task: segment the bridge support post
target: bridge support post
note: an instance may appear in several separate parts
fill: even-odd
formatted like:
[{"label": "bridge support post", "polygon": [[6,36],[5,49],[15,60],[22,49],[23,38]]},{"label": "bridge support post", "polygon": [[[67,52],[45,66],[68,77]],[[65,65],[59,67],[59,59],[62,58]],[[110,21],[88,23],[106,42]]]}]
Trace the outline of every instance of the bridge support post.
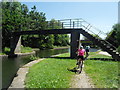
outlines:
[{"label": "bridge support post", "polygon": [[78,48],[80,36],[80,33],[78,32],[72,32],[71,35],[71,41],[70,46],[71,44],[70,53],[70,57],[72,58],[76,58],[76,52]]},{"label": "bridge support post", "polygon": [[21,51],[21,36],[19,35],[13,35],[11,36],[10,45],[10,55],[8,56],[12,57],[16,56],[15,53],[20,53]]}]

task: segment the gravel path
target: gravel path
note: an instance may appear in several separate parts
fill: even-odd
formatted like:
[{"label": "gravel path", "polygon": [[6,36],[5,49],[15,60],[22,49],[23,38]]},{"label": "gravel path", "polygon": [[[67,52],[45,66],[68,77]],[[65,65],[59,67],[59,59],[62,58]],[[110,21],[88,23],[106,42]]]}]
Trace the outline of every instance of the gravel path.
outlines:
[{"label": "gravel path", "polygon": [[[81,74],[76,74],[73,78],[71,85],[71,88],[95,88],[95,87],[92,83],[90,79],[86,74],[84,71],[84,69]],[[108,56],[112,56],[106,52],[102,51],[100,51],[99,54],[107,55]]]},{"label": "gravel path", "polygon": [[94,88],[94,85],[90,83],[92,82],[91,81],[89,77],[88,77],[84,71],[84,69],[81,74],[76,74],[73,78],[71,85],[71,88]]}]

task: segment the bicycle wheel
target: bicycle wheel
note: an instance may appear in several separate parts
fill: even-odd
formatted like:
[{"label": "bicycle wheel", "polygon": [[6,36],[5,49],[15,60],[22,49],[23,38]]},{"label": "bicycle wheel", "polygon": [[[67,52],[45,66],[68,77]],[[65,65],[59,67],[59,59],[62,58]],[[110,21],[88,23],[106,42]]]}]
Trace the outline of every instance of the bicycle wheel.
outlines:
[{"label": "bicycle wheel", "polygon": [[82,71],[82,65],[83,65],[82,61],[81,61],[78,66],[77,72],[79,75]]}]

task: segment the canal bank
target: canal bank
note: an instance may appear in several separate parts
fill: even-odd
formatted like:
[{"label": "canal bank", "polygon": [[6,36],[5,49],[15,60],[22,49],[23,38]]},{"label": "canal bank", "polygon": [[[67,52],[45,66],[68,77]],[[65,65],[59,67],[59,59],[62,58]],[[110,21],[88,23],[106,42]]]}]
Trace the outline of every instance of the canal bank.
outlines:
[{"label": "canal bank", "polygon": [[[24,55],[20,54],[19,54],[17,58],[8,58],[6,54],[6,56],[2,56],[2,80],[3,78],[2,83],[2,88],[8,88],[10,85],[13,79],[13,78],[17,76],[16,72],[17,72],[19,68],[30,62],[32,60],[29,60],[29,59],[31,55],[25,54]],[[69,52],[69,49],[68,48],[64,49],[60,48],[62,49],[58,49],[46,50],[42,50],[38,51],[38,49],[35,53],[35,56],[38,57],[42,58],[49,57],[53,55],[59,54],[67,52]]]},{"label": "canal bank", "polygon": [[[18,55],[16,56],[23,56],[30,55],[34,55],[35,53],[34,49],[32,52],[26,53],[14,53]],[[8,58],[8,55],[0,55],[0,58],[4,58],[4,57]]]},{"label": "canal bank", "polygon": [[[65,77],[63,76],[68,77],[70,76],[65,76],[66,72],[67,74],[67,69],[65,68],[70,67],[74,67],[70,65],[70,62],[73,61],[75,61],[71,63],[74,64],[76,60],[68,60],[70,59],[65,57],[70,57],[66,54],[63,55],[65,56],[62,55],[58,57],[48,58],[45,60],[37,64],[30,68],[29,73],[27,75],[25,84],[27,87],[25,88],[50,88],[50,85],[52,89],[53,88],[67,88],[63,86],[65,85],[60,83],[62,83],[67,80],[62,78],[60,78],[60,76]],[[95,87],[91,84],[90,80],[92,79],[89,79],[87,75],[83,72],[79,75],[76,75],[75,73],[75,77],[72,78],[76,81],[71,81],[73,82],[73,86],[70,88],[91,88]],[[92,62],[89,60],[87,60],[87,62]],[[63,69],[61,71],[61,67],[65,69]],[[99,72],[98,70],[98,73],[99,74],[102,74],[100,73]],[[57,86],[59,83],[60,85],[57,87]],[[97,52],[94,52],[95,56],[96,55],[95,53]],[[60,72],[63,72],[61,75]],[[86,66],[85,67],[88,65],[86,64],[85,64]],[[102,54],[101,57],[103,57]],[[93,65],[92,65],[93,67],[95,66]],[[67,64],[66,62],[67,60]],[[91,54],[92,56],[92,53]],[[97,61],[96,62],[97,64]],[[52,62],[54,63],[51,63]],[[66,67],[63,67],[64,66]],[[94,74],[93,75],[94,77]]]},{"label": "canal bank", "polygon": [[[21,82],[24,82],[25,76],[28,73],[29,67],[31,67],[32,63],[34,64],[35,62],[37,63],[42,60],[41,59],[38,60],[35,60],[36,61],[30,62],[24,66],[24,65],[18,71],[15,77],[14,77],[14,79],[11,85],[10,88],[14,88],[14,87],[24,87],[24,83]],[[55,53],[54,53],[54,56],[55,54],[58,54],[58,51],[59,51],[59,53],[62,53],[62,52],[65,53],[67,51],[68,53],[69,49],[60,49],[60,50],[57,50],[57,51],[55,50],[55,51],[54,50],[51,50],[48,52],[49,51],[43,50],[43,52],[46,52],[45,55],[48,55],[49,52],[51,52],[53,54],[53,52],[52,51],[54,51]],[[90,51],[92,52],[96,52],[97,51],[97,49],[91,49]],[[23,76],[20,76],[21,73],[24,73]],[[20,81],[21,83],[19,83]],[[39,52],[40,53],[40,52]],[[47,54],[46,53],[47,53]],[[38,54],[39,55],[39,54]],[[45,56],[46,57],[46,56]],[[48,56],[47,56],[48,57]],[[30,65],[30,66],[29,65]]]},{"label": "canal bank", "polygon": [[[25,88],[25,80],[26,76],[29,71],[29,68],[35,64],[40,62],[41,61],[45,59],[43,58],[41,59],[37,59],[39,60],[32,61],[25,65],[20,68],[19,69],[17,72],[17,76],[15,77],[14,78],[10,86],[9,85],[9,89],[14,88]],[[51,57],[59,56],[60,54],[56,55],[52,55]]]},{"label": "canal bank", "polygon": [[28,64],[25,65],[20,68],[19,69],[17,72],[17,76],[15,77],[14,78],[9,88],[25,88],[25,85],[24,84],[26,75],[28,72],[30,67],[35,64],[45,59],[40,59],[33,61],[28,63]]}]

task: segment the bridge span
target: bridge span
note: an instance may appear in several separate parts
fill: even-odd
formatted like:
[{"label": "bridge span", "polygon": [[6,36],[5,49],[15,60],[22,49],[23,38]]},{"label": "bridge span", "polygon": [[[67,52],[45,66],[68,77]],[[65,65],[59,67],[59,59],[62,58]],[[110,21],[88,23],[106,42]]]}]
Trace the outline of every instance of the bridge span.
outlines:
[{"label": "bridge span", "polygon": [[[95,44],[102,48],[105,51],[112,55],[112,57],[116,60],[120,60],[120,54],[116,51],[116,47],[110,42],[106,41],[105,38],[108,35],[106,34],[102,31],[93,26],[84,20],[80,18],[81,19],[72,19],[58,20],[58,26],[61,26],[61,29],[57,29],[54,27],[54,23],[51,25],[50,26],[48,21],[48,27],[46,28],[49,28],[45,30],[33,31],[35,30],[31,31],[22,31],[12,32],[11,37],[11,49],[10,56],[15,55],[15,53],[14,52],[16,47],[18,43],[18,41],[21,35],[30,35],[39,34],[43,35],[44,33],[44,35],[53,34],[71,34],[70,51],[70,56],[71,58],[75,58],[76,56],[76,51],[78,47],[79,43],[80,35],[81,34],[83,35]],[[110,40],[112,41],[115,39]]]}]

